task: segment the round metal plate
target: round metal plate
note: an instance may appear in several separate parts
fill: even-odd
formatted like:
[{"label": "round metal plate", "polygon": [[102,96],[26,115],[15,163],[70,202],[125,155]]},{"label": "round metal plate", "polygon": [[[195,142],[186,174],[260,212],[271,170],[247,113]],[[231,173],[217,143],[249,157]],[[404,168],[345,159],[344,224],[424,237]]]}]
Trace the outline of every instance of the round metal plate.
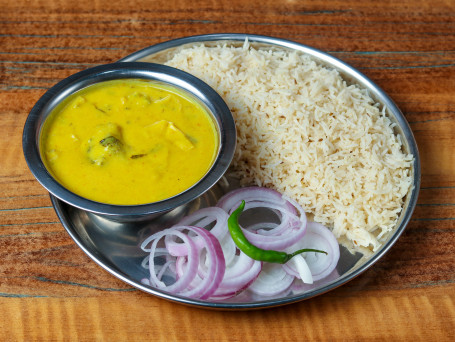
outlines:
[{"label": "round metal plate", "polygon": [[371,256],[365,257],[360,254],[352,254],[342,246],[340,260],[335,272],[327,278],[312,285],[306,285],[285,295],[271,298],[262,298],[246,293],[225,301],[204,301],[174,295],[142,284],[141,279],[147,276],[147,271],[141,267],[141,263],[146,254],[138,247],[144,238],[155,231],[168,227],[185,215],[199,208],[215,204],[224,193],[237,187],[236,181],[224,177],[208,192],[190,203],[149,222],[133,223],[115,223],[95,215],[70,206],[51,195],[54,207],[62,223],[70,235],[85,253],[107,271],[134,287],[156,296],[183,304],[214,309],[253,309],[277,306],[304,300],[324,293],[344,284],[365,271],[381,258],[395,243],[404,230],[410,219],[416,204],[420,185],[420,162],[416,143],[407,121],[399,109],[386,93],[360,72],[340,60],[318,50],[293,42],[270,37],[242,34],[213,34],[177,39],[152,46],[126,57],[120,61],[130,62],[134,61],[163,63],[179,49],[203,42],[210,45],[220,43],[242,45],[246,38],[251,45],[259,48],[296,50],[309,55],[317,62],[327,67],[337,69],[348,84],[356,84],[368,90],[372,98],[387,109],[387,114],[396,125],[396,133],[403,137],[403,149],[408,153],[412,153],[415,158],[412,171],[414,180],[414,185],[406,197],[404,207],[395,229],[381,248]]}]

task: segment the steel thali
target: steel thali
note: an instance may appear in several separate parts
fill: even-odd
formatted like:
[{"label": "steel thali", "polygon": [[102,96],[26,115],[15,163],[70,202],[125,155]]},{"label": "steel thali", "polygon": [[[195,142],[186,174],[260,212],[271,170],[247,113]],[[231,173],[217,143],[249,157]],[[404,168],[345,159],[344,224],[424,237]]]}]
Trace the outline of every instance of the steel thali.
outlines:
[{"label": "steel thali", "polygon": [[51,195],[53,205],[63,225],[73,239],[86,254],[104,269],[131,286],[155,296],[183,304],[214,309],[254,309],[278,306],[304,300],[324,293],[346,283],[365,271],[381,258],[395,243],[404,230],[410,219],[416,204],[420,185],[420,162],[416,143],[409,125],[400,110],[386,93],[360,72],[340,60],[318,50],[293,42],[271,37],[241,34],[213,34],[176,39],[152,46],[125,57],[121,62],[146,62],[163,63],[180,49],[203,42],[208,45],[222,43],[240,45],[247,39],[251,45],[258,48],[295,50],[308,55],[317,62],[327,67],[337,69],[348,84],[355,84],[367,89],[371,97],[387,110],[387,114],[396,125],[396,133],[401,135],[405,152],[414,154],[414,161],[412,170],[414,183],[405,199],[405,203],[396,227],[382,247],[371,256],[365,257],[361,253],[353,254],[342,246],[340,259],[336,271],[329,277],[283,296],[268,298],[255,297],[246,293],[224,301],[209,301],[193,299],[167,293],[161,290],[144,285],[140,280],[147,276],[147,270],[140,265],[146,254],[138,247],[143,239],[150,234],[171,225],[187,214],[203,207],[214,205],[223,194],[239,186],[236,180],[225,177],[205,194],[186,205],[178,208],[160,217],[147,222],[131,223],[113,222],[98,216],[70,206]]}]

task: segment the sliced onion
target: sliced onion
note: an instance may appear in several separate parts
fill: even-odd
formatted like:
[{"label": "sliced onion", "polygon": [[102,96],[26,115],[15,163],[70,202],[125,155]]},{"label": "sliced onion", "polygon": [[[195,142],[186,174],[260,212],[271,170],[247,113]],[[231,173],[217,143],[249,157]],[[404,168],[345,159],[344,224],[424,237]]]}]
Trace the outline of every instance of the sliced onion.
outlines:
[{"label": "sliced onion", "polygon": [[[189,285],[196,275],[198,266],[198,251],[194,242],[188,236],[177,229],[173,228],[169,228],[161,232],[154,234],[144,241],[142,245],[144,250],[148,250],[145,248],[151,241],[150,253],[149,258],[150,284],[155,287],[164,289],[169,292],[174,293],[178,293],[184,290]],[[185,243],[188,252],[187,265],[185,274],[180,277],[171,285],[167,285],[156,275],[161,274],[155,267],[155,259],[158,243],[164,236],[174,235],[179,237]]]},{"label": "sliced onion", "polygon": [[304,236],[306,229],[306,225],[300,224],[288,227],[281,235],[263,235],[249,231],[250,230],[243,229],[244,234],[248,241],[254,245],[260,248],[268,250],[282,250],[288,247],[292,246]]},{"label": "sliced onion", "polygon": [[[314,280],[310,269],[306,261],[302,255],[296,255],[290,260],[289,260],[287,264],[293,268],[291,269],[297,271],[293,273],[289,272],[290,275],[295,275],[293,276],[297,277],[302,280],[303,283],[312,284]],[[286,272],[286,267],[285,270]]]},{"label": "sliced onion", "polygon": [[[193,298],[207,299],[214,293],[219,286],[225,273],[225,262],[221,246],[217,238],[212,234],[206,230],[198,227],[184,226],[170,228],[155,234],[145,240],[141,246],[145,250],[150,250],[149,262],[150,278],[148,283],[152,286],[174,293],[187,296]],[[163,273],[161,268],[155,268],[155,259],[158,242],[167,238],[173,241],[177,238],[181,239],[187,252],[185,257],[181,256],[175,257],[176,265],[175,282],[170,285],[166,285],[162,280]],[[203,247],[199,249],[193,239],[203,242]],[[185,231],[193,233],[191,237],[189,233],[184,234]],[[202,254],[206,256],[206,259],[201,259]],[[171,262],[166,262],[167,269]],[[152,242],[150,249],[146,247]]]},{"label": "sliced onion", "polygon": [[225,275],[219,287],[215,292],[211,299],[225,299],[233,297],[247,288],[256,280],[262,269],[262,262],[252,259],[242,252],[240,254],[235,256],[234,261],[226,267]]},{"label": "sliced onion", "polygon": [[[217,238],[220,240],[228,233],[227,224],[227,220],[229,216],[227,212],[217,207],[207,207],[198,210],[188,216],[184,217],[180,221],[177,225],[180,226],[187,226],[189,225],[207,229]],[[208,227],[215,221],[217,222],[213,227],[209,229]]]},{"label": "sliced onion", "polygon": [[249,290],[258,295],[265,296],[273,296],[283,292],[290,288],[292,283],[295,278],[284,271],[284,270],[281,264],[265,263],[263,267],[261,272],[255,281],[249,286]]},{"label": "sliced onion", "polygon": [[[263,235],[279,235],[288,229],[290,225],[297,225],[300,220],[299,218],[282,205],[280,206],[270,203],[263,201],[253,201],[249,202],[246,202],[245,206],[244,211],[255,208],[265,208],[274,212],[279,218],[281,222],[279,224],[275,224],[268,222],[264,222],[256,223],[252,225],[245,227],[250,231]],[[261,223],[263,225],[261,228]]]},{"label": "sliced onion", "polygon": [[228,233],[220,242],[223,253],[225,259],[226,267],[231,264],[236,256],[238,249],[232,238]]},{"label": "sliced onion", "polygon": [[280,205],[285,205],[288,211],[296,215],[297,213],[293,205],[286,200],[283,199],[282,194],[272,189],[267,188],[263,187],[247,187],[234,190],[226,194],[218,201],[217,206],[223,209],[229,214],[234,210],[240,205],[242,200],[249,202],[255,200],[272,203]]},{"label": "sliced onion", "polygon": [[[305,235],[298,243],[292,247],[296,249],[303,249],[308,248],[322,250],[327,252],[327,254],[312,252],[307,252],[302,254],[306,261],[313,277],[313,281],[316,281],[326,277],[335,269],[340,256],[340,252],[338,242],[332,232],[327,228],[321,224],[314,222],[308,222],[307,227],[307,231]],[[299,274],[296,268],[289,262],[282,267],[290,274],[299,277]]]},{"label": "sliced onion", "polygon": [[[305,286],[334,273],[340,254],[338,243],[331,231],[319,224],[307,221],[305,211],[294,201],[271,189],[256,187],[236,189],[222,197],[216,207],[203,208],[184,218],[175,226],[152,235],[142,243],[141,248],[150,254],[141,266],[149,269],[150,277],[141,281],[145,284],[173,293],[192,298],[219,300],[230,298],[247,289],[248,296],[272,296],[285,295],[291,291],[295,279],[300,279],[299,284]],[[229,232],[227,225],[229,214],[239,206],[243,199],[245,203],[245,212],[254,208],[262,208],[272,211],[278,219],[279,223],[273,222],[264,216],[261,223],[261,215],[255,215],[255,222],[242,228],[246,238],[254,245],[260,248],[270,250],[282,250],[291,253],[304,248],[317,249],[327,251],[328,255],[310,252],[297,255],[286,264],[263,263],[252,259],[238,249]]]},{"label": "sliced onion", "polygon": [[[245,211],[254,208],[265,208],[271,210],[277,214],[281,222],[272,226],[270,222],[263,222],[264,226],[260,229],[262,222],[257,222],[251,227],[243,227],[243,231],[249,242],[262,249],[275,250],[282,250],[292,245],[301,239],[305,233],[307,221],[306,216],[302,208],[296,203],[292,203],[284,199],[282,195],[274,190],[260,187],[248,187],[235,190],[222,197],[216,205],[230,214],[239,206],[243,199],[245,202]],[[296,216],[299,211],[300,217]]]},{"label": "sliced onion", "polygon": [[[214,226],[209,231],[219,240],[223,239],[228,233],[227,222],[228,216],[226,212],[219,208],[215,207],[208,207],[199,210],[184,218],[177,224],[173,227],[184,226],[195,226],[201,228],[208,228],[214,222],[216,222]],[[175,256],[182,256],[187,255],[185,244],[180,242],[177,242],[172,235],[166,237],[166,247],[169,253]],[[203,238],[197,237],[193,239],[197,246],[201,248],[204,243]]]}]

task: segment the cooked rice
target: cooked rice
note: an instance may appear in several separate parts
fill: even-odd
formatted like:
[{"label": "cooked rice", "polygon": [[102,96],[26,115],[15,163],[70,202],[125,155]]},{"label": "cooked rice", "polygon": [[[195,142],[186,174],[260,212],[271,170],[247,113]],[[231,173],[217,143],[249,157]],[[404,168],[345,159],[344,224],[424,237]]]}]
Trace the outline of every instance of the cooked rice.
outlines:
[{"label": "cooked rice", "polygon": [[319,65],[307,56],[296,52],[255,49],[246,42],[242,47],[197,45],[177,52],[166,64],[186,71],[205,81],[223,97],[234,115],[238,136],[232,171],[241,180],[241,184],[271,187],[295,199],[305,210],[313,215],[313,219],[330,227],[338,239],[356,250],[375,251],[380,247],[388,233],[394,229],[403,206],[404,198],[412,185],[411,167],[414,157],[403,152],[400,136],[394,133],[394,125],[382,109],[369,96],[367,91],[354,85],[347,85],[337,71]]}]

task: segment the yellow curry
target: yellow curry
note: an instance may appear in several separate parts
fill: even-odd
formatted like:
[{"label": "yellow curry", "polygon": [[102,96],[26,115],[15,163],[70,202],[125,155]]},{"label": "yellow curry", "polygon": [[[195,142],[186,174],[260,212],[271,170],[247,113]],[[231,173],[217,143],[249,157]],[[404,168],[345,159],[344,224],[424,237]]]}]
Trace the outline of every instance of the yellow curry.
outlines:
[{"label": "yellow curry", "polygon": [[198,103],[175,88],[151,81],[130,79],[103,82],[86,88],[74,94],[63,104],[54,110],[44,126],[41,143],[42,157],[49,171],[64,187],[81,196],[98,202],[121,205],[143,204],[159,201],[176,195],[195,185],[207,172],[213,164],[217,154],[219,142],[218,131],[210,114]]}]

